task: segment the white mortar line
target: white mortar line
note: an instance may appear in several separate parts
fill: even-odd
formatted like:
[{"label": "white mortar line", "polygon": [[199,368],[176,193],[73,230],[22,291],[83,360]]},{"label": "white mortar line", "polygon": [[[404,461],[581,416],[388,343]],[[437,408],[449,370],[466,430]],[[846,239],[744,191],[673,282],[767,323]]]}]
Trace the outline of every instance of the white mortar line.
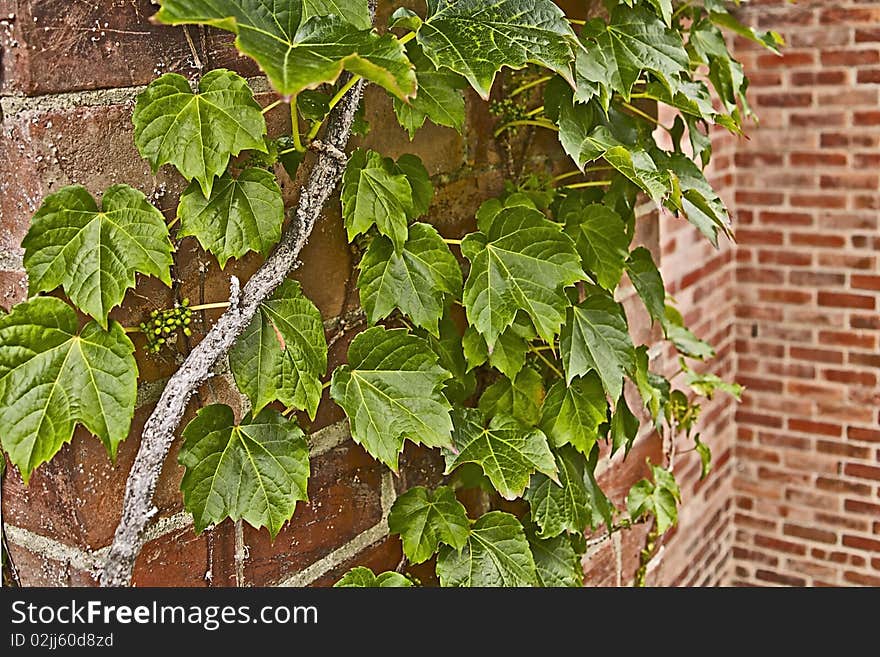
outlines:
[{"label": "white mortar line", "polygon": [[7,524],[5,528],[9,542],[34,553],[60,562],[67,563],[81,570],[88,571],[94,570],[99,562],[98,553],[67,545],[20,527]]}]

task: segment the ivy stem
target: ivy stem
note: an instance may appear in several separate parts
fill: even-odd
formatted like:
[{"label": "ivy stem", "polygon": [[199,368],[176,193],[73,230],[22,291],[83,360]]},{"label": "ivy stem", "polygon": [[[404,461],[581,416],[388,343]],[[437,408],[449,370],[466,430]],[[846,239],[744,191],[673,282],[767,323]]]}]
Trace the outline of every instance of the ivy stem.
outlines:
[{"label": "ivy stem", "polygon": [[261,110],[261,113],[265,115],[266,114],[279,105],[283,102],[283,99],[278,99],[271,103]]},{"label": "ivy stem", "polygon": [[564,189],[576,189],[597,187],[601,187],[609,185],[613,181],[607,180],[598,180],[596,181],[590,181],[572,184],[563,186]]},{"label": "ivy stem", "polygon": [[607,171],[612,171],[614,167],[606,166],[596,166],[592,167],[588,167],[582,170],[574,170],[558,175],[551,179],[551,183],[557,183],[569,178],[588,173]]},{"label": "ivy stem", "polygon": [[537,79],[524,84],[518,87],[511,92],[507,97],[514,97],[518,95],[552,79],[552,76],[544,76]]},{"label": "ivy stem", "polygon": [[124,332],[128,334],[140,333],[143,331],[139,328],[141,327],[137,327],[131,326],[133,327],[123,327]]},{"label": "ivy stem", "polygon": [[538,356],[538,358],[544,362],[555,374],[561,378],[565,378],[564,377],[563,373],[548,359],[537,349],[530,346],[529,348],[531,352]]},{"label": "ivy stem", "polygon": [[305,150],[300,137],[299,122],[297,111],[297,98],[295,95],[291,100],[290,104],[291,122],[291,132],[294,148],[297,152],[304,152]]},{"label": "ivy stem", "polygon": [[627,102],[623,101],[620,101],[621,105],[632,113],[649,122],[654,124],[667,132],[671,132],[670,128],[661,123],[660,121]]},{"label": "ivy stem", "polygon": [[528,119],[511,121],[502,125],[494,132],[493,136],[497,138],[504,132],[510,128],[518,126],[535,126],[558,132],[560,128],[547,121]]},{"label": "ivy stem", "polygon": [[671,18],[673,19],[677,18],[680,14],[691,6],[691,2],[686,2],[683,4],[673,13]]},{"label": "ivy stem", "polygon": [[322,385],[322,390],[329,388],[332,382],[332,379],[331,379],[327,381]]},{"label": "ivy stem", "polygon": [[404,45],[416,37],[416,32],[410,32],[405,35],[399,38],[398,41],[401,45]]},{"label": "ivy stem", "polygon": [[576,25],[582,26],[586,24],[586,21],[581,19],[576,19],[568,18],[568,21],[573,24]]},{"label": "ivy stem", "polygon": [[451,239],[443,238],[443,240],[446,244],[453,245],[461,245],[463,240],[459,239]]},{"label": "ivy stem", "polygon": [[167,228],[169,229],[176,225],[180,219],[180,215],[176,215],[174,219],[173,219],[167,224]]},{"label": "ivy stem", "polygon": [[541,106],[533,109],[526,113],[527,118],[528,117],[533,117],[539,114],[544,111],[544,107],[542,104]]},{"label": "ivy stem", "polygon": [[230,302],[216,302],[212,303],[190,306],[188,308],[192,311],[206,310],[215,309],[224,309],[230,306]]},{"label": "ivy stem", "polygon": [[[325,118],[342,99],[354,85],[358,83],[363,77],[359,75],[353,75],[340,89],[331,99],[328,104],[328,109]],[[316,121],[307,135],[308,140],[314,139],[317,135],[324,122],[324,118],[320,121]]]}]

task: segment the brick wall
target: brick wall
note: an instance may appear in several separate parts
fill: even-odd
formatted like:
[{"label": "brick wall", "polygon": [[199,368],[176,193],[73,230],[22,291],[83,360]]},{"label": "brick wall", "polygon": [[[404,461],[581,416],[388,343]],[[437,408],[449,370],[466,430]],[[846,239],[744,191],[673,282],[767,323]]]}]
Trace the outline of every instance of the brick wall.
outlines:
[{"label": "brick wall", "polygon": [[880,585],[880,422],[878,276],[880,172],[880,1],[838,2],[803,1],[795,7],[779,2],[754,3],[746,18],[781,30],[789,45],[783,58],[765,55],[740,43],[741,57],[752,80],[752,98],[763,123],[737,151],[735,181],[738,230],[736,333],[737,376],[751,391],[737,414],[737,471],[734,483],[736,515],[733,582],[740,584],[836,585],[855,584]]},{"label": "brick wall", "polygon": [[[880,23],[878,2],[853,3],[853,14],[834,9],[835,31],[817,27],[822,3],[805,2],[795,7],[763,3],[757,17],[772,26],[782,25],[793,47],[781,61],[743,50],[755,82],[754,98],[765,121],[749,143],[722,136],[716,144],[712,180],[733,209],[741,244],[715,251],[684,220],[648,213],[639,221],[638,240],[654,249],[670,289],[690,326],[719,349],[710,369],[730,379],[738,372],[751,391],[739,407],[722,398],[704,405],[700,431],[714,453],[714,473],[700,483],[697,455],[683,454],[675,466],[685,500],[677,530],[666,541],[648,573],[651,584],[706,585],[734,582],[870,582],[872,533],[878,530],[877,464],[876,313],[877,184],[876,178],[877,129],[859,125],[876,113],[877,47],[866,41],[869,23]],[[0,303],[6,307],[24,298],[26,287],[18,244],[43,196],[67,184],[82,183],[95,194],[119,181],[142,189],[170,218],[182,185],[168,167],[153,175],[132,146],[131,110],[140,86],[167,70],[195,76],[199,65],[232,67],[251,77],[258,72],[230,49],[228,36],[209,30],[158,27],[147,22],[154,9],[148,0],[0,1],[0,109]],[[312,435],[311,499],[274,541],[246,526],[239,537],[229,521],[196,537],[181,505],[176,443],[166,464],[155,500],[160,512],[134,573],[138,585],[328,585],[353,564],[383,569],[396,567],[402,551],[382,520],[398,491],[437,479],[441,465],[428,451],[408,448],[398,480],[351,442],[340,409],[325,400],[314,423],[302,422]],[[142,377],[132,434],[111,465],[98,441],[78,433],[52,463],[37,470],[27,489],[10,470],[3,485],[3,512],[14,558],[26,584],[88,585],[117,523],[127,471],[136,453],[139,432],[175,362],[137,353]],[[470,98],[466,133],[426,126],[412,143],[394,123],[388,99],[373,89],[365,100],[372,131],[361,143],[393,156],[410,151],[422,156],[438,190],[429,218],[445,236],[456,237],[472,229],[475,208],[504,187],[506,157],[491,138],[491,118],[475,95]],[[310,241],[296,276],[324,314],[333,367],[345,357],[356,300],[352,263],[336,203],[329,204]],[[224,272],[189,238],[180,243],[174,290],[144,279],[112,316],[129,326],[177,296],[206,302],[226,299],[230,274],[246,277],[260,264],[255,256],[230,264]],[[645,537],[643,527],[595,546],[583,560],[589,585],[619,585],[631,581]],[[646,474],[646,458],[661,459],[660,440],[650,433],[639,440],[625,463],[616,458],[599,479],[619,506],[631,483]],[[192,404],[223,401],[237,407],[239,398],[222,370]],[[649,343],[657,335],[629,289],[621,292],[638,338]],[[548,135],[539,135],[537,167],[564,166]],[[295,203],[299,183],[279,174],[287,203]],[[284,109],[269,113],[271,131],[286,131]],[[677,368],[672,353],[657,353],[669,375]],[[798,40],[831,39],[845,32],[850,41],[825,45]],[[851,49],[865,62],[857,71],[845,65]],[[236,569],[236,543],[245,548],[246,557]],[[828,116],[842,116],[841,125],[824,126]],[[202,332],[218,314],[209,312],[202,318]]]}]

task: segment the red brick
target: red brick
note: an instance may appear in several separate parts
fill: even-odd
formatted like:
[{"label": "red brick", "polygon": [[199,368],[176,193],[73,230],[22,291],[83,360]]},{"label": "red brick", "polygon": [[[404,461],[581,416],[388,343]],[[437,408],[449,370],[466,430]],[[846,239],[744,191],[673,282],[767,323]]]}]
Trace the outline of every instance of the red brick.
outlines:
[{"label": "red brick", "polygon": [[843,545],[845,546],[867,551],[880,552],[880,540],[870,539],[863,537],[848,535],[843,536]]},{"label": "red brick", "polygon": [[842,247],[846,244],[845,238],[840,235],[835,235],[812,233],[791,233],[789,236],[790,243],[796,246],[806,246],[838,249]]},{"label": "red brick", "polygon": [[783,535],[791,536],[819,542],[833,544],[837,542],[837,535],[833,532],[827,531],[812,527],[807,527],[786,523],[783,527]]},{"label": "red brick", "polygon": [[875,343],[874,336],[863,334],[846,332],[830,331],[820,331],[819,336],[820,342],[824,345],[830,345],[854,347],[870,349],[874,347]]},{"label": "red brick", "polygon": [[797,418],[789,418],[787,424],[790,430],[806,433],[838,437],[842,435],[842,429],[840,425]]},{"label": "red brick", "polygon": [[848,157],[845,153],[831,153],[819,151],[815,152],[794,152],[789,155],[789,161],[792,166],[804,166],[808,167],[825,166],[846,166]]},{"label": "red brick", "polygon": [[762,535],[756,534],[753,540],[754,544],[759,547],[763,547],[774,551],[802,555],[806,554],[806,547],[802,544]]},{"label": "red brick", "polygon": [[821,490],[842,493],[851,493],[861,495],[867,495],[871,493],[871,488],[863,484],[859,484],[838,479],[825,477],[818,477],[815,485]]},{"label": "red brick", "polygon": [[796,86],[835,85],[840,85],[845,83],[847,77],[846,72],[841,70],[832,71],[796,71],[791,73],[790,81]]},{"label": "red brick", "polygon": [[857,71],[857,82],[860,84],[876,84],[880,83],[880,68],[876,69],[864,69]]},{"label": "red brick", "polygon": [[854,463],[847,463],[844,469],[844,473],[850,476],[858,478],[876,481],[880,481],[880,467],[875,467]]},{"label": "red brick", "polygon": [[880,8],[876,8],[866,7],[862,8],[852,7],[837,7],[824,9],[819,16],[818,21],[823,25],[860,23],[875,24],[880,21]]},{"label": "red brick", "polygon": [[877,381],[876,375],[865,372],[859,372],[851,370],[824,370],[823,377],[827,380],[846,384],[862,386],[874,386]]},{"label": "red brick", "polygon": [[855,126],[873,126],[880,125],[880,111],[863,111],[853,113],[853,121]]},{"label": "red brick", "polygon": [[874,27],[869,28],[860,28],[855,30],[855,43],[876,42],[880,42],[880,28]]},{"label": "red brick", "polygon": [[779,92],[777,93],[763,93],[755,95],[755,101],[758,106],[771,107],[806,107],[812,104],[812,93],[789,93]]},{"label": "red brick", "polygon": [[846,49],[842,50],[826,50],[821,53],[820,60],[823,66],[855,66],[875,64],[880,62],[880,51],[873,49]]},{"label": "red brick", "polygon": [[880,291],[880,276],[875,275],[871,276],[854,274],[851,278],[851,283],[852,287],[862,289],[876,291]]},{"label": "red brick", "polygon": [[804,193],[800,193],[792,196],[791,200],[791,204],[796,207],[833,208],[846,208],[846,197],[837,195],[824,195]]},{"label": "red brick", "polygon": [[844,575],[845,580],[852,583],[865,586],[880,587],[880,576],[876,576],[850,571],[846,571]]},{"label": "red brick", "polygon": [[852,513],[861,514],[865,514],[880,517],[880,504],[873,504],[859,500],[847,499],[844,505],[845,510]]}]

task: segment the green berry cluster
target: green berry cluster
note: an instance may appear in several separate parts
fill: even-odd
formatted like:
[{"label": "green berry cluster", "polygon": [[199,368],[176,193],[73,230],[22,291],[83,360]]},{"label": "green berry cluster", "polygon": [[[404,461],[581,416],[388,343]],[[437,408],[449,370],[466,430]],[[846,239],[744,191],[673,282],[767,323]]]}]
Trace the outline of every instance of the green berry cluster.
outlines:
[{"label": "green berry cluster", "polygon": [[174,308],[161,310],[153,310],[148,321],[140,323],[139,328],[146,337],[146,349],[148,353],[158,354],[165,345],[169,346],[176,341],[177,334],[180,330],[186,337],[191,335],[190,325],[192,312],[189,306],[189,298],[184,298],[180,304],[176,304]]},{"label": "green berry cluster", "polygon": [[503,123],[508,123],[512,121],[521,120],[527,118],[528,109],[523,105],[511,98],[506,98],[490,103],[490,111],[493,115],[498,116]]}]

